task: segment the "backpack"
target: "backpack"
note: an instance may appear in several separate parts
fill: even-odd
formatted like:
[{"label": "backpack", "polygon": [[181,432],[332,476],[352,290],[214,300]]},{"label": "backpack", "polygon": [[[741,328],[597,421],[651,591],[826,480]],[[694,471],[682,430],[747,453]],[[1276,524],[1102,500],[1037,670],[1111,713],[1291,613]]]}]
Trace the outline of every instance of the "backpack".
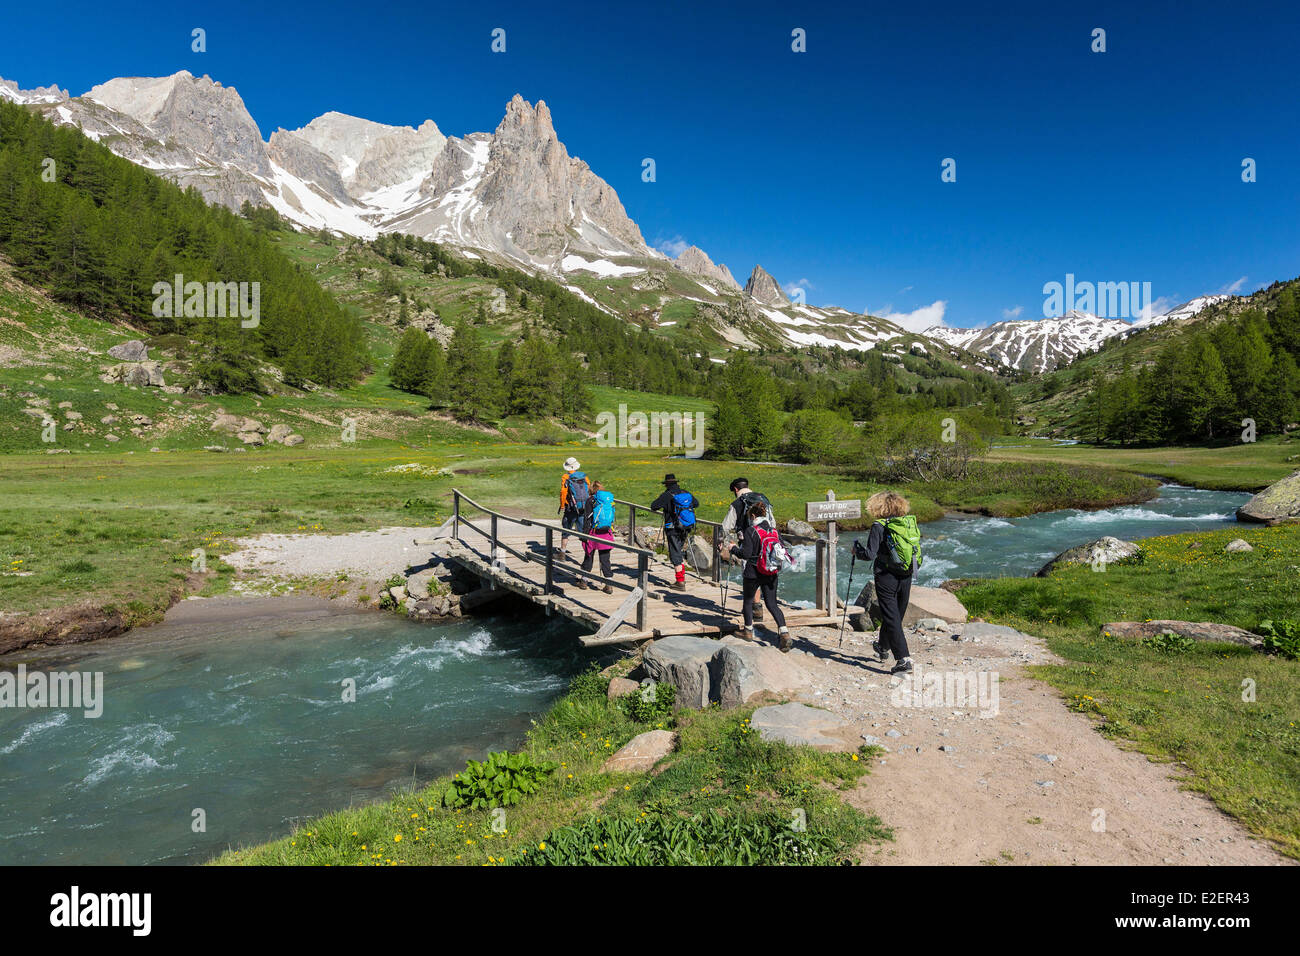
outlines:
[{"label": "backpack", "polygon": [[602,490],[595,493],[594,497],[595,501],[589,523],[590,530],[610,528],[615,520],[614,500],[611,492]]},{"label": "backpack", "polygon": [[692,527],[697,523],[692,506],[692,493],[685,491],[680,491],[672,495],[672,502],[673,518],[678,528],[685,530]]},{"label": "backpack", "polygon": [[567,497],[566,510],[571,513],[580,514],[584,512],[586,504],[591,495],[589,485],[585,476],[579,473],[566,478]]},{"label": "backpack", "polygon": [[756,570],[763,575],[778,575],[782,570],[792,567],[794,562],[781,541],[778,533],[774,528],[763,524],[756,524],[752,526],[759,538],[760,545],[756,563]]},{"label": "backpack", "polygon": [[920,531],[914,514],[880,520],[885,531],[881,553],[884,557],[887,569],[900,576],[911,576],[922,563]]},{"label": "backpack", "polygon": [[761,501],[766,509],[766,519],[774,528],[776,523],[773,511],[770,502],[764,494],[752,491],[745,491],[738,499],[742,504],[735,528],[737,533],[743,532],[744,529],[750,526],[750,520],[748,514],[749,510],[756,501]]}]

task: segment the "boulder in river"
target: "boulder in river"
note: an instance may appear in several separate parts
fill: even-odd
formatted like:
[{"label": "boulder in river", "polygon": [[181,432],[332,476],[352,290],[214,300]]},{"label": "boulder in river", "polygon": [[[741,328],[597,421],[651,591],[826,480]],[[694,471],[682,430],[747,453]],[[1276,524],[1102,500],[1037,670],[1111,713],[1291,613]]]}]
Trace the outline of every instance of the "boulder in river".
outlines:
[{"label": "boulder in river", "polygon": [[1058,567],[1067,564],[1095,564],[1099,562],[1106,565],[1137,556],[1141,550],[1138,545],[1111,536],[1107,536],[1092,542],[1066,550],[1051,560],[1036,572],[1036,576],[1045,577]]},{"label": "boulder in river", "polygon": [[1272,526],[1283,522],[1300,520],[1300,470],[1273,484],[1256,495],[1236,511],[1237,521],[1261,523]]},{"label": "boulder in river", "polygon": [[1154,620],[1143,622],[1114,622],[1103,625],[1101,629],[1103,635],[1128,639],[1140,639],[1151,638],[1164,633],[1173,633],[1199,642],[1236,644],[1259,650],[1263,644],[1261,636],[1234,626],[1210,622],[1191,622],[1171,620]]},{"label": "boulder in river", "polygon": [[808,522],[798,519],[791,518],[786,523],[786,531],[791,537],[802,539],[815,540],[818,536],[815,527]]}]

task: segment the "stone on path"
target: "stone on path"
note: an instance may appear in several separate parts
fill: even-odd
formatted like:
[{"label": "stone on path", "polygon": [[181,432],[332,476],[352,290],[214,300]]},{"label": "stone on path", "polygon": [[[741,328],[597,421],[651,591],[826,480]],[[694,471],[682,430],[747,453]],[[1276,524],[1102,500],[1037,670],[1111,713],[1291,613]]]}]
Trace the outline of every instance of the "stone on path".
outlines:
[{"label": "stone on path", "polygon": [[1250,552],[1255,549],[1247,542],[1243,539],[1238,538],[1233,540],[1229,544],[1225,546],[1224,551],[1228,553],[1233,553]]},{"label": "stone on path", "polygon": [[1262,523],[1268,525],[1273,525],[1287,521],[1300,520],[1300,471],[1296,471],[1260,492],[1236,511],[1238,521]]},{"label": "stone on path", "polygon": [[834,714],[799,703],[763,706],[754,711],[750,724],[764,740],[779,741],[793,745],[807,745],[823,751],[852,752],[858,748],[848,738],[852,731],[849,724]]},{"label": "stone on path", "polygon": [[[949,624],[964,623],[968,617],[965,607],[954,594],[941,588],[931,588],[913,585],[910,592],[909,603],[903,619],[903,626],[914,626],[925,620],[938,620]],[[874,630],[871,624],[878,626],[881,619],[879,605],[875,597],[874,581],[868,580],[855,601],[855,605],[869,609],[868,613],[851,617],[853,628],[858,631]]]},{"label": "stone on path", "polygon": [[725,708],[741,706],[760,694],[769,693],[778,695],[797,692],[808,687],[811,682],[807,672],[789,656],[770,646],[757,644],[728,642],[716,651],[710,663],[710,698]]},{"label": "stone on path", "polygon": [[652,769],[658,761],[672,752],[676,741],[676,733],[664,730],[654,730],[640,734],[633,738],[606,761],[602,768],[605,772],[643,772]]}]

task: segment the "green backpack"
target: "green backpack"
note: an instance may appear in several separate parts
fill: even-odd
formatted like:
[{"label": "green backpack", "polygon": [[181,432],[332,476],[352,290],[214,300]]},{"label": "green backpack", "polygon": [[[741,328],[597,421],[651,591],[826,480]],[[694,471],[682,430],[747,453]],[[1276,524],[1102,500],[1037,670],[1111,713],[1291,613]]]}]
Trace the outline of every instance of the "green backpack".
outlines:
[{"label": "green backpack", "polygon": [[922,564],[921,545],[921,536],[915,516],[908,515],[880,520],[885,530],[882,550],[887,568],[893,573],[899,575],[912,575]]}]

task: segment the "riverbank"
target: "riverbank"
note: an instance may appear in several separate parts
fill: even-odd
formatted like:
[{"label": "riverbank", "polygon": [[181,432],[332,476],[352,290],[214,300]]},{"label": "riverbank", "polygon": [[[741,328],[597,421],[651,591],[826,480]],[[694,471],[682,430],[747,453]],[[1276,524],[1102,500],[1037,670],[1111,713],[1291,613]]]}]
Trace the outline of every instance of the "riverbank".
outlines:
[{"label": "riverbank", "polygon": [[[221,558],[238,549],[234,541],[263,535],[325,535],[345,547],[345,536],[391,527],[419,533],[434,528],[450,514],[452,487],[518,513],[547,514],[554,510],[560,463],[569,453],[581,456],[587,473],[606,481],[624,499],[648,502],[660,492],[663,473],[675,469],[701,500],[700,516],[720,520],[732,499],[727,486],[740,467],[730,462],[669,460],[633,450],[463,442],[424,449],[370,448],[360,445],[320,449],[265,447],[241,456],[182,451],[146,455],[7,455],[0,481],[0,641],[10,648],[111,636],[161,620],[168,607],[189,595],[211,596],[257,585]],[[1024,471],[1038,475],[1016,490],[981,480],[966,487],[905,488],[920,519],[935,520],[957,505],[993,514],[1014,504],[1016,512],[1061,506],[1063,488],[1080,504],[1146,499],[1154,485],[1120,472],[1077,472],[1058,465],[1053,473],[1035,466]],[[865,498],[883,487],[833,468],[744,465],[752,486],[767,493],[781,516],[802,516],[805,501],[821,500],[832,487],[841,498]],[[307,586],[323,596],[357,600],[402,567],[374,580],[353,579],[341,561],[330,572],[283,582],[283,588]],[[43,613],[55,622],[33,638],[30,623]],[[1070,477],[1086,477],[1085,492],[1069,485]],[[1114,486],[1096,490],[1098,476]]]},{"label": "riverbank", "polygon": [[[1118,748],[1026,671],[1056,659],[1037,638],[1006,629],[957,625],[947,631],[908,629],[919,672],[982,674],[999,692],[980,707],[897,699],[896,683],[870,651],[870,635],[850,633],[841,646],[836,628],[798,628],[788,661],[809,675],[807,690],[795,695],[844,719],[861,745],[854,753],[829,753],[763,741],[748,722],[753,709],[652,712],[639,722],[606,693],[610,677],[585,674],[531,731],[520,751],[525,766],[553,766],[534,793],[502,811],[445,807],[444,796],[456,777],[443,777],[375,805],[332,813],[303,823],[275,842],[230,851],[214,861],[223,865],[523,865],[538,863],[623,863],[637,861],[720,864],[804,863],[1050,865],[1267,865],[1287,862],[1265,841],[1255,838],[1201,796],[1183,788],[1168,766]],[[676,732],[679,744],[649,772],[611,772],[604,761],[635,735],[653,728]],[[791,833],[790,820],[806,822],[807,831]]]}]

